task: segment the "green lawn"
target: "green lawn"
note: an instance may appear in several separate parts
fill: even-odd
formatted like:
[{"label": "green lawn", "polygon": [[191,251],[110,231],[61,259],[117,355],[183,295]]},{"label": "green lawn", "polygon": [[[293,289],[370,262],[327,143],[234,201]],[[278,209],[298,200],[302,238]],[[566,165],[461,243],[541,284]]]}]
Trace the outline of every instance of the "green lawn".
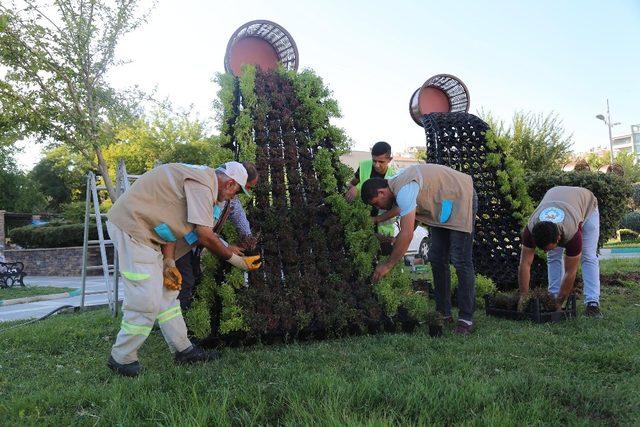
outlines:
[{"label": "green lawn", "polygon": [[19,298],[30,296],[54,294],[59,293],[69,292],[74,290],[74,288],[45,286],[27,286],[23,287],[19,286],[15,286],[10,288],[0,288],[0,300],[3,300]]},{"label": "green lawn", "polygon": [[[331,425],[444,424],[471,425],[639,425],[640,419],[640,284],[632,286],[603,288],[602,302],[605,319],[593,320],[582,317],[559,324],[539,325],[488,318],[478,312],[477,331],[468,339],[449,334],[437,340],[422,332],[355,337],[332,341],[224,350],[222,361],[191,367],[175,367],[159,332],[153,332],[139,355],[146,371],[137,379],[115,377],[104,365],[119,324],[103,310],[78,314],[59,315],[44,321],[0,333],[0,417],[5,425],[25,424],[144,425],[315,424]],[[640,261],[603,262],[603,271],[639,271]],[[0,324],[0,330],[13,324]]]},{"label": "green lawn", "polygon": [[621,273],[640,272],[640,258],[620,258],[618,259],[614,259],[602,260],[600,263],[600,271],[601,275],[610,275],[616,273]]}]

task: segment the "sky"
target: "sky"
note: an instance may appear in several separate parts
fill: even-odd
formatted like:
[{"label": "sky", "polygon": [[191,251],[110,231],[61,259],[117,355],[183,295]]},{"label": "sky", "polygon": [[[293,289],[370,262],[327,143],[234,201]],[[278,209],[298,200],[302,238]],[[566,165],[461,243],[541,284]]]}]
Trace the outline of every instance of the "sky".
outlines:
[{"label": "sky", "polygon": [[[594,116],[606,113],[606,98],[610,101],[612,121],[622,123],[612,129],[614,135],[630,134],[630,125],[640,123],[640,0],[593,1],[589,0],[466,1],[318,1],[296,0],[262,1],[160,0],[145,25],[123,39],[117,50],[119,58],[131,61],[111,71],[107,79],[118,89],[137,85],[171,101],[178,108],[192,108],[199,118],[208,120],[215,132],[213,102],[218,90],[211,77],[224,70],[223,62],[227,41],[234,31],[245,22],[256,19],[271,19],[288,30],[298,46],[300,69],[313,68],[331,89],[344,115],[337,122],[353,140],[353,150],[368,150],[375,141],[386,140],[397,153],[408,147],[425,144],[424,131],[409,118],[408,106],[410,95],[431,76],[441,73],[453,74],[466,83],[470,94],[470,112],[487,111],[508,123],[515,112],[555,113],[562,119],[567,132],[573,134],[574,151],[580,152],[592,147],[608,145],[608,127]],[[41,156],[37,146],[29,145],[18,159],[23,168],[30,168]]]}]

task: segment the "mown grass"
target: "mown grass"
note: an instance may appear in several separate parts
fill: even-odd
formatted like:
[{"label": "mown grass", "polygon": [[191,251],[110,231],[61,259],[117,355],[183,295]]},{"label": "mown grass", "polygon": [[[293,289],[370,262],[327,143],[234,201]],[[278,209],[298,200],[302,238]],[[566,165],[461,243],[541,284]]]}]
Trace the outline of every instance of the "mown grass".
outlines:
[{"label": "mown grass", "polygon": [[45,286],[15,286],[8,288],[0,288],[0,300],[3,300],[19,298],[30,296],[45,295],[61,293],[73,291],[74,288]]},{"label": "mown grass", "polygon": [[[478,312],[476,333],[466,338],[447,334],[441,339],[430,338],[422,329],[412,334],[386,334],[320,342],[223,350],[223,360],[208,364],[186,367],[175,366],[159,332],[153,332],[139,355],[146,371],[137,379],[115,377],[104,365],[119,324],[105,310],[57,316],[37,323],[0,333],[0,424],[99,425],[195,425],[266,424],[378,425],[399,424],[515,425],[550,424],[637,425],[640,421],[640,295],[640,284],[633,287],[604,287],[602,302],[605,319],[595,320],[582,317],[562,323],[541,325],[488,318]],[[632,268],[627,259],[610,268]],[[0,331],[11,324],[0,324]]]},{"label": "mown grass", "polygon": [[601,275],[610,275],[614,273],[640,272],[640,258],[615,258],[613,259],[604,260],[600,262],[600,271]]},{"label": "mown grass", "polygon": [[619,248],[636,247],[640,247],[640,239],[631,240],[625,241],[621,241],[618,239],[611,239],[605,243],[603,247],[606,248]]}]

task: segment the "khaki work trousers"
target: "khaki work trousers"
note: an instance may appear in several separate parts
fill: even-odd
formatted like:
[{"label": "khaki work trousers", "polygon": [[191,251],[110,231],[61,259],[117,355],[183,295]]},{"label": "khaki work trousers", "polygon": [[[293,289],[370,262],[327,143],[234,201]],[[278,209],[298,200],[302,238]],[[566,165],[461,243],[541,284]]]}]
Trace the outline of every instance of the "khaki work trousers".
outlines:
[{"label": "khaki work trousers", "polygon": [[172,352],[183,351],[191,346],[177,297],[178,291],[166,289],[163,285],[163,255],[159,252],[138,242],[111,222],[107,221],[107,228],[118,254],[120,271],[124,284],[124,299],[122,324],[111,353],[116,362],[124,364],[132,363],[138,359],[138,351],[150,333],[156,320]]}]

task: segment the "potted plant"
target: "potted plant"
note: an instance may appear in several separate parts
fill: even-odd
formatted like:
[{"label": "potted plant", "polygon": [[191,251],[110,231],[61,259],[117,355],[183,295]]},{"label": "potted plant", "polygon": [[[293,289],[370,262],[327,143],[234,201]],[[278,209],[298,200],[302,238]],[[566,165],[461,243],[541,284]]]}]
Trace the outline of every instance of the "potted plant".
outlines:
[{"label": "potted plant", "polygon": [[426,316],[426,323],[428,328],[428,332],[431,337],[440,337],[443,335],[444,319],[443,315],[436,311],[429,311]]}]

